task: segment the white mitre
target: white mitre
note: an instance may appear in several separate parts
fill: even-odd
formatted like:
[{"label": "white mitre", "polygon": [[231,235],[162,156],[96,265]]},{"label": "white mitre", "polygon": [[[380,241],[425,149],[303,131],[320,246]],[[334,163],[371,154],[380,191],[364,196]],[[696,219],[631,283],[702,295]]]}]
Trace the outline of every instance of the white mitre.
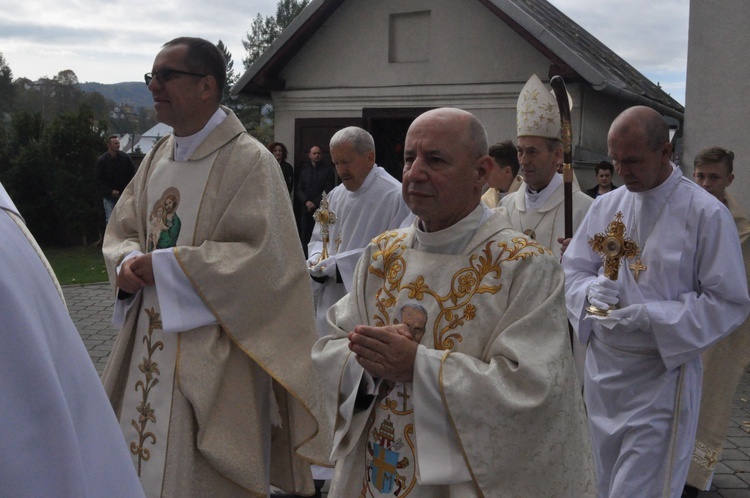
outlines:
[{"label": "white mitre", "polygon": [[561,124],[560,114],[555,96],[545,86],[536,74],[533,74],[522,89],[517,102],[517,137],[536,137],[560,140]]}]

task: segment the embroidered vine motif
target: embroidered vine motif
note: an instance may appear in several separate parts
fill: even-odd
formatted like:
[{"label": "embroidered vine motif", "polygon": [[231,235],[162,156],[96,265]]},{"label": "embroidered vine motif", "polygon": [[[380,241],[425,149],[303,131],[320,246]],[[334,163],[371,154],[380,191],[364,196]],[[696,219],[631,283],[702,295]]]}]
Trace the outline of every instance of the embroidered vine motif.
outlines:
[{"label": "embroidered vine motif", "polygon": [[[453,349],[456,343],[464,340],[457,329],[476,317],[477,309],[471,302],[475,294],[489,293],[494,294],[501,290],[502,285],[499,281],[502,274],[501,263],[522,260],[548,251],[537,243],[522,237],[513,238],[510,243],[490,240],[481,251],[470,255],[468,265],[455,273],[451,280],[449,293],[442,295],[430,288],[421,274],[410,282],[402,282],[407,265],[402,255],[407,248],[403,243],[406,235],[395,232],[385,232],[373,241],[379,248],[373,253],[368,272],[382,278],[383,284],[375,295],[377,312],[373,318],[375,326],[383,326],[392,323],[390,313],[397,300],[400,291],[408,289],[408,298],[421,301],[428,295],[438,304],[440,312],[434,321],[433,329],[434,347],[439,350]],[[486,276],[497,281],[497,285],[482,284]]]},{"label": "embroidered vine motif", "polygon": [[142,400],[136,409],[139,413],[138,420],[132,419],[131,422],[139,437],[138,442],[131,440],[130,447],[131,454],[138,456],[137,472],[140,477],[142,463],[150,460],[150,450],[144,446],[150,440],[151,445],[156,444],[156,436],[146,429],[149,422],[156,422],[156,416],[148,399],[150,391],[158,382],[160,373],[157,362],[153,360],[154,354],[157,350],[163,350],[164,344],[160,341],[152,343],[153,330],[162,329],[161,313],[155,312],[154,308],[149,308],[144,310],[149,319],[149,325],[147,334],[143,336],[143,340],[146,344],[148,356],[143,358],[143,362],[138,367],[145,377],[135,383],[135,391],[142,390]]}]

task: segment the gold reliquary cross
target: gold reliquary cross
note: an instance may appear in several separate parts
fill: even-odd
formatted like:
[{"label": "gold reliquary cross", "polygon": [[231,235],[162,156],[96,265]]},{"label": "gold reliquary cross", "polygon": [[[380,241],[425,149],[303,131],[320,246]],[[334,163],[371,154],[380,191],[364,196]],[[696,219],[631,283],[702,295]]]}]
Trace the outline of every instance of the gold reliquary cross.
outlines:
[{"label": "gold reliquary cross", "polygon": [[[613,221],[608,224],[606,233],[597,233],[588,241],[593,251],[602,256],[604,263],[604,275],[611,280],[617,280],[621,264],[623,259],[632,259],[638,254],[639,250],[637,243],[634,240],[626,238],[626,229],[625,225],[622,221],[622,212],[617,212]],[[587,309],[590,313],[602,316],[606,316],[606,310],[601,310],[590,305]]]},{"label": "gold reliquary cross", "polygon": [[329,258],[328,248],[330,229],[330,225],[335,224],[336,222],[336,215],[329,207],[329,203],[327,193],[323,192],[320,204],[318,208],[313,215],[314,220],[320,225],[321,230],[322,244],[323,244],[321,256],[319,261]]}]

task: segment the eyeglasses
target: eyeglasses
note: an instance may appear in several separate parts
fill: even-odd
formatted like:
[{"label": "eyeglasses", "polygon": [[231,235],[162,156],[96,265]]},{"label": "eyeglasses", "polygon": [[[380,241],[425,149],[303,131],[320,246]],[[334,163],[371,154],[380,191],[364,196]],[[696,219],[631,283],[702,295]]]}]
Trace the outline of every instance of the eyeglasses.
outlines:
[{"label": "eyeglasses", "polygon": [[144,78],[146,85],[150,85],[151,81],[155,78],[162,84],[167,82],[174,78],[177,75],[186,75],[200,77],[205,77],[209,75],[184,71],[168,68],[164,68],[152,73],[145,73]]}]

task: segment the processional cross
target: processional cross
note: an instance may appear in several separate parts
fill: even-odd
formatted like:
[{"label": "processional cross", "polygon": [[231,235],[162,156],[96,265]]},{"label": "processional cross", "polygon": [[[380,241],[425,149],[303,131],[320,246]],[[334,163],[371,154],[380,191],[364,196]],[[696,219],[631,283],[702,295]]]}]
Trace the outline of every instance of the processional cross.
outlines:
[{"label": "processional cross", "polygon": [[313,215],[314,220],[320,225],[323,246],[319,262],[329,257],[328,249],[329,237],[329,226],[336,223],[336,215],[329,207],[329,203],[327,193],[323,192],[320,205]]},{"label": "processional cross", "polygon": [[[631,259],[637,255],[639,251],[637,244],[634,240],[626,238],[626,228],[622,220],[622,213],[618,211],[613,221],[608,224],[606,233],[597,233],[588,241],[593,251],[601,255],[604,261],[604,275],[611,280],[617,280],[622,259]],[[599,316],[607,316],[609,310],[602,310],[592,305],[587,308],[588,313]],[[631,268],[637,265],[636,273],[646,268],[637,261]]]}]

